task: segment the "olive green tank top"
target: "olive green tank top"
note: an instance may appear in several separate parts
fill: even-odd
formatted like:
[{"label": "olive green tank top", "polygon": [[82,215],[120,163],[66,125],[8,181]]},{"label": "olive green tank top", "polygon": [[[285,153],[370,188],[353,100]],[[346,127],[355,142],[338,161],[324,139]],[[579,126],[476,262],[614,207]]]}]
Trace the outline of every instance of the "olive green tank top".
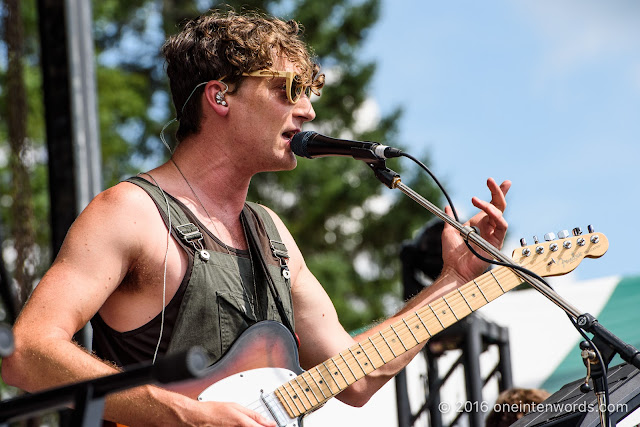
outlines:
[{"label": "olive green tank top", "polygon": [[[272,218],[264,208],[255,203],[246,203],[240,217],[248,240],[252,238],[247,230],[250,226],[257,231],[258,241],[254,250],[240,250],[224,246],[197,218],[186,206],[153,184],[139,177],[126,180],[144,189],[155,203],[165,223],[169,227],[169,211],[171,222],[171,235],[187,253],[189,262],[184,278],[176,293],[166,306],[163,320],[161,314],[143,326],[132,331],[118,332],[107,326],[97,313],[92,320],[94,334],[93,347],[98,356],[123,366],[138,362],[152,360],[162,331],[158,355],[179,352],[196,345],[203,347],[208,353],[212,363],[218,360],[245,329],[261,320],[275,320],[293,327],[293,308],[290,289],[289,272],[286,265],[288,256]],[[274,285],[274,291],[270,290],[264,271],[257,259],[260,255],[255,250],[261,250]]]}]

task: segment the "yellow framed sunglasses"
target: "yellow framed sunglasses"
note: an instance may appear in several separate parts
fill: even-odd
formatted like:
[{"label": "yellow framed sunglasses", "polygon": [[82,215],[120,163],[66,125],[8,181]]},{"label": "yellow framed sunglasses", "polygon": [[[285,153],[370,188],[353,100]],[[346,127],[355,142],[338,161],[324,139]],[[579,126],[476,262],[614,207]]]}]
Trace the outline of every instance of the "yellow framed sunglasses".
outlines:
[{"label": "yellow framed sunglasses", "polygon": [[299,100],[303,93],[308,97],[311,95],[311,86],[302,84],[302,78],[297,74],[291,71],[258,70],[250,73],[243,73],[242,76],[257,77],[274,77],[285,78],[286,82],[286,89],[287,97],[290,103],[295,104]]}]

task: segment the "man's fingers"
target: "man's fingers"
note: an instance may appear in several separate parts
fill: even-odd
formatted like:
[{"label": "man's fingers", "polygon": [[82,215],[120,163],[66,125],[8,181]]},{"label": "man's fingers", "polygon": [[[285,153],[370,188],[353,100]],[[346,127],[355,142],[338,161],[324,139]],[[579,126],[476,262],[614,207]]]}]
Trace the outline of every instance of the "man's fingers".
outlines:
[{"label": "man's fingers", "polygon": [[497,206],[496,207],[493,203],[489,203],[478,198],[474,197],[472,200],[473,205],[484,212],[489,218],[492,222],[495,228],[502,230],[507,230],[508,224],[506,220],[502,214],[502,210]]},{"label": "man's fingers", "polygon": [[[453,226],[451,225],[446,221],[444,221],[444,226],[443,233],[449,233],[453,232],[457,233],[457,232]],[[446,215],[453,219],[454,219],[453,212],[450,206],[445,206],[444,211]]]},{"label": "man's fingers", "polygon": [[276,427],[277,425],[274,421],[270,420],[256,412],[244,407],[244,406],[238,404],[234,404],[235,408],[240,412],[247,416],[251,420],[257,424],[250,423],[253,425],[263,427]]},{"label": "man's fingers", "polygon": [[453,217],[452,211],[450,206],[445,206],[444,210],[447,215],[451,217]]},{"label": "man's fingers", "polygon": [[505,197],[509,190],[511,186],[511,181],[506,180],[499,185],[496,182],[492,177],[487,180],[487,185],[491,193],[491,203],[503,212],[506,208],[506,201]]},{"label": "man's fingers", "polygon": [[507,180],[506,180],[501,183],[500,188],[504,196],[506,196],[512,184],[511,181]]}]

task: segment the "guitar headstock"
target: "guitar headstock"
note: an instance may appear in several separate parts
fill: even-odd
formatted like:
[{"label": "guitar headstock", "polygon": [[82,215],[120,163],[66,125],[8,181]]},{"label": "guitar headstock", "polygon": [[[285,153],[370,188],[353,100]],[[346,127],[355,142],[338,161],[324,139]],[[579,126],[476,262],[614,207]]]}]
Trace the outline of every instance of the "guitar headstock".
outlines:
[{"label": "guitar headstock", "polygon": [[564,237],[563,238],[541,242],[519,248],[514,251],[512,257],[516,263],[542,276],[555,276],[569,273],[579,265],[584,258],[598,258],[606,253],[609,243],[605,235],[601,233],[591,232],[590,233]]}]

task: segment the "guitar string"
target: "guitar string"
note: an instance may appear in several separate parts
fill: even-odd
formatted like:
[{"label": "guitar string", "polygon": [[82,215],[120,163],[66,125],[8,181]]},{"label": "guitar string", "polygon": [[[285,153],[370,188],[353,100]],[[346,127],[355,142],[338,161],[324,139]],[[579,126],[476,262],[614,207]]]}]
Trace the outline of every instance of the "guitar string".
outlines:
[{"label": "guitar string", "polygon": [[[486,272],[486,276],[476,279],[477,285],[472,282],[470,282],[458,288],[463,292],[468,291],[474,287],[480,287],[484,285],[491,285],[491,291],[498,291],[496,292],[487,292],[491,301],[504,294],[498,282],[505,281],[515,278],[517,281],[521,281],[509,269],[503,268],[496,268],[492,274]],[[465,307],[470,311],[459,318],[465,317],[488,303],[485,300],[472,311],[469,308],[468,304],[457,291],[451,292],[430,304],[437,310],[449,308],[450,312],[458,309],[460,313],[465,312],[461,308]],[[411,331],[407,328],[403,327],[403,320],[407,321],[410,325],[419,325],[420,320],[409,316],[402,319],[393,325],[399,328],[398,339],[402,342],[412,338]],[[329,359],[339,370],[342,366],[349,368],[349,360],[341,361],[334,358]],[[351,363],[358,360],[356,356],[345,353],[339,353],[345,359],[351,359]],[[374,338],[379,344],[383,344],[382,337],[375,336]],[[425,321],[433,323],[433,330],[438,322],[433,322],[432,318]],[[390,334],[391,326],[381,331]],[[355,345],[348,349],[356,350],[359,345]],[[350,375],[357,380],[362,376]],[[505,286],[509,287],[507,291],[512,289],[509,284]],[[289,382],[293,388],[295,386],[293,382]],[[385,351],[383,345],[381,351]],[[411,347],[419,344],[412,344]],[[297,387],[303,391],[299,385]],[[460,319],[456,319],[453,323]]]},{"label": "guitar string", "polygon": [[[456,307],[460,313],[466,312],[461,309],[466,307],[468,312],[460,316],[465,317],[488,303],[484,301],[474,309],[470,309],[469,304],[464,298],[463,293],[470,290],[475,287],[480,287],[490,285],[490,289],[486,290],[489,295],[490,301],[492,301],[513,288],[510,283],[505,285],[509,288],[504,293],[502,289],[501,281],[512,281],[515,277],[516,282],[520,281],[515,274],[506,268],[496,268],[494,271],[487,273],[479,278],[462,286],[433,302],[431,306],[439,310],[449,308],[450,314],[455,316]],[[408,326],[419,325],[420,320],[408,315],[409,319],[405,318],[402,319],[394,325],[398,327],[399,333],[395,333],[402,344],[405,339],[412,337],[410,328],[402,328],[404,321],[410,325]],[[349,359],[359,363],[356,356],[345,352],[339,354],[343,360],[335,359],[339,355],[327,360],[334,364],[336,368],[345,367],[349,368]],[[292,380],[280,387],[290,386],[292,390],[296,393],[302,392],[309,403],[314,406],[303,387],[298,383]],[[357,376],[350,370],[355,381],[363,376]],[[355,350],[362,345],[351,346],[348,350]],[[388,333],[393,330],[390,326],[382,331]],[[373,337],[382,345],[382,337]],[[434,327],[436,323],[431,319],[427,319],[427,322],[431,321]],[[419,344],[417,343],[410,346],[410,348]],[[307,371],[307,374],[312,375],[311,371]],[[329,384],[325,384],[330,391]],[[311,385],[309,391],[314,390]],[[345,383],[350,383],[348,382],[345,377]],[[366,354],[366,349],[362,349]],[[456,319],[453,323],[460,319]],[[317,369],[321,369],[318,365]],[[330,374],[327,369],[327,374]]]},{"label": "guitar string", "polygon": [[[275,395],[275,391],[264,395],[262,399],[253,402],[246,406],[247,408],[252,410],[268,418],[273,420],[273,416],[270,411],[261,400],[263,399],[272,403],[276,403],[282,405],[279,401]],[[276,407],[273,409],[278,409],[279,414],[276,414],[282,417],[289,417],[283,407],[280,408]]]},{"label": "guitar string", "polygon": [[[514,272],[507,268],[497,268],[481,276],[477,279],[462,286],[431,303],[432,307],[437,305],[438,310],[449,308],[449,315],[454,315],[455,321],[451,322],[448,326],[460,320],[455,313],[456,307],[461,313],[460,308],[466,309],[461,318],[466,316],[503,295],[514,288],[519,284],[522,283],[522,279],[517,276]],[[474,301],[480,304],[474,309],[464,295],[464,292],[468,292],[473,290],[473,288],[477,288],[483,295],[486,300]],[[400,335],[393,328],[394,325],[400,327],[403,325],[399,322],[407,323],[405,317],[398,322],[383,330],[382,333],[389,333],[390,330],[395,332],[401,342],[403,341],[403,337],[408,338],[407,332],[412,333],[408,324],[406,329],[400,329]],[[313,390],[312,386],[305,392],[303,388],[299,383],[292,380],[280,386],[286,390],[287,384],[296,393],[302,392],[310,403],[312,407],[315,406],[311,401],[306,393]],[[337,369],[345,365],[349,368],[349,363],[343,353],[339,353],[344,362],[334,360],[339,356],[332,357],[322,364],[325,368],[327,374],[331,375],[325,363],[331,361]],[[366,356],[368,357],[367,353],[360,342],[358,345],[349,348],[350,353],[358,347],[362,348]],[[421,320],[409,318],[410,323],[418,325]],[[308,374],[315,383],[312,370],[302,373],[302,375]],[[350,358],[358,363],[358,358],[352,354]],[[329,384],[325,384],[330,393],[334,394],[331,390]],[[425,307],[423,307],[415,313],[417,313],[422,310],[428,312]],[[427,322],[435,323],[431,317]],[[322,366],[318,365],[315,369],[320,370]],[[432,334],[425,330],[430,337]],[[318,386],[318,390],[322,392],[322,389]],[[482,289],[483,285],[485,288],[484,292]],[[299,390],[300,391],[296,391],[296,385]],[[384,335],[380,337],[384,340]],[[352,375],[356,380],[356,376]],[[505,290],[504,286],[508,287]],[[466,312],[467,308],[470,311]],[[450,321],[446,320],[447,324]],[[325,395],[325,400],[328,398]],[[322,375],[319,370],[318,373]],[[305,382],[309,383],[303,378]],[[319,400],[316,398],[319,404]],[[381,343],[379,339],[377,340]],[[333,380],[335,380],[332,375]]]},{"label": "guitar string", "polygon": [[[522,280],[508,268],[497,268],[484,274],[474,281],[465,284],[453,291],[431,303],[432,307],[438,305],[437,310],[449,308],[449,315],[454,315],[455,321],[451,322],[448,326],[467,316],[473,312],[496,299],[517,286]],[[481,292],[488,294],[489,302],[480,300],[480,304],[474,309],[464,296],[464,292],[472,290],[475,287],[480,289],[483,285],[488,288]],[[385,329],[381,332],[395,331],[391,328],[395,325],[400,328],[400,333],[395,332],[399,339],[404,346],[403,338],[408,338],[414,334],[410,329],[410,325],[406,325],[407,329],[401,328],[402,324],[401,322],[419,326],[420,321],[410,317],[407,323],[405,318]],[[348,358],[359,363],[358,358],[352,354],[350,355],[345,352],[346,358],[341,351],[340,355],[344,362],[334,360],[338,355],[327,360],[332,362],[338,370],[342,366],[349,368],[355,380],[359,379],[350,369]],[[295,386],[302,392],[311,405],[315,406],[308,397],[307,393],[313,390],[312,385],[306,392],[298,382],[289,381],[281,387],[286,387],[287,384],[297,393]],[[355,350],[363,345],[351,346],[348,350]],[[462,313],[460,318],[457,317],[455,310],[456,308]],[[308,374],[313,378],[312,372],[308,371],[305,373]],[[431,318],[426,320],[435,324]],[[332,393],[330,387],[326,384],[328,389]],[[417,343],[410,346],[412,347],[419,344]],[[320,365],[315,368],[320,370]],[[350,383],[345,378],[346,384]],[[369,357],[363,347],[366,356]],[[505,285],[501,284],[504,280]],[[367,374],[363,372],[363,376]],[[380,339],[377,340],[381,343]]]},{"label": "guitar string", "polygon": [[[433,303],[433,305],[439,304],[442,307],[436,307],[439,309],[446,306],[451,310],[455,311],[456,308],[464,307],[468,308],[467,303],[463,300],[461,295],[456,292],[451,292]],[[497,271],[491,276],[487,275],[486,280],[481,280],[480,278],[478,285],[472,283],[466,284],[457,289],[468,288],[473,288],[471,287],[486,285],[487,283],[492,284],[493,289],[498,290],[497,283],[494,282],[509,278],[510,271],[504,272],[503,269],[494,269]],[[341,367],[345,367],[349,368],[349,363],[352,363],[358,360],[356,356],[345,353],[339,354],[344,361],[336,360],[337,356],[328,360],[335,365],[336,369],[340,369]],[[281,386],[285,388],[288,384],[295,393],[302,393],[312,406],[314,406],[304,389],[297,382],[291,381]],[[401,328],[403,329],[397,328],[401,331],[398,335],[398,339],[402,342],[410,337],[411,331],[408,329]],[[500,296],[504,293],[500,290],[495,297],[491,293],[491,300],[492,300]],[[365,375],[364,372],[361,376],[357,376],[352,373],[352,377],[354,378],[354,382],[358,379]],[[416,319],[408,319],[413,324],[419,324],[420,320]],[[402,320],[395,325],[399,327],[403,325]],[[386,328],[382,331],[388,333],[392,328]],[[479,306],[476,309],[487,304],[486,300]],[[351,383],[345,377],[344,379],[346,384]],[[462,317],[464,317],[472,312],[471,310]],[[357,350],[358,345],[353,347],[353,350]],[[382,343],[381,337],[376,340]],[[311,376],[314,375],[310,372],[306,372]],[[331,373],[327,370],[326,374],[330,375]],[[331,390],[327,383],[327,389]],[[311,386],[309,390],[314,390]],[[447,295],[450,299],[446,300]],[[419,344],[415,343],[412,347]],[[351,359],[351,362],[347,360],[345,359]],[[433,319],[427,319],[427,321],[432,320]],[[320,369],[319,365],[316,369]],[[366,351],[363,347],[364,352],[366,353]],[[335,376],[332,376],[335,381]],[[384,346],[382,350],[384,352]],[[300,391],[296,391],[297,388]],[[333,394],[333,391],[329,391]]]}]

